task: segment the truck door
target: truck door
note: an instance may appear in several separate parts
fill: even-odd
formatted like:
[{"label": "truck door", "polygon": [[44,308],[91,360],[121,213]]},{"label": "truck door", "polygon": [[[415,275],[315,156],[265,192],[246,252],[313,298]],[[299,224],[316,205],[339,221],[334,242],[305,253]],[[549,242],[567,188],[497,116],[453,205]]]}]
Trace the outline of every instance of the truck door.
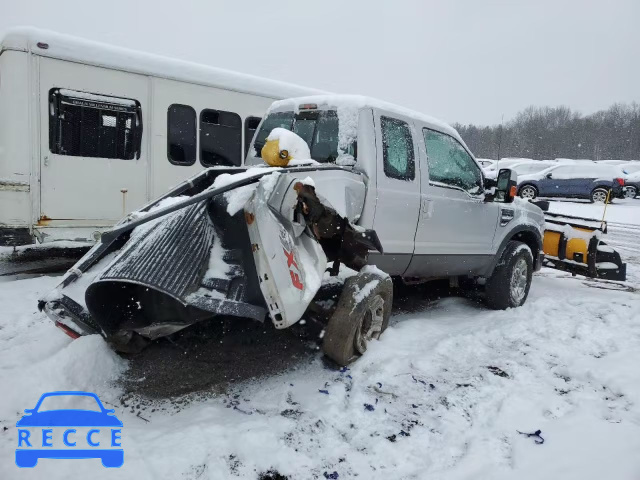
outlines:
[{"label": "truck door", "polygon": [[376,206],[373,225],[384,249],[384,255],[370,254],[370,262],[390,274],[395,275],[403,274],[409,264],[414,251],[414,241],[419,212],[420,196],[420,174],[417,143],[412,132],[414,128],[410,120],[399,116],[390,116],[374,111],[376,130],[377,159],[376,164]]},{"label": "truck door", "polygon": [[144,76],[46,58],[40,58],[41,163],[40,167],[41,183],[40,214],[60,225],[77,226],[109,226],[125,214],[147,202],[147,165],[142,141],[143,113],[147,105],[148,83]]},{"label": "truck door", "polygon": [[472,274],[479,271],[491,261],[493,254],[493,242],[498,219],[499,204],[484,201],[484,192],[480,167],[466,150],[454,137],[424,127],[420,144],[422,182],[420,217],[416,234],[414,256],[406,276],[446,276]]}]

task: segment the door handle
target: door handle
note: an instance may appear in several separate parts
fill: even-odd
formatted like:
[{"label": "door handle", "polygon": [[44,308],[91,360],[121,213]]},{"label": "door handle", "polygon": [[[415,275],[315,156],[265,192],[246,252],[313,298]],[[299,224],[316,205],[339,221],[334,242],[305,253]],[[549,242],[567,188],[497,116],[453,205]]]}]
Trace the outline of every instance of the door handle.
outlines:
[{"label": "door handle", "polygon": [[433,203],[431,199],[426,198],[422,198],[421,201],[421,217],[422,219],[426,219],[431,218],[433,211]]},{"label": "door handle", "polygon": [[45,155],[44,158],[44,166],[48,166],[49,164],[49,159],[48,155]]},{"label": "door handle", "polygon": [[501,208],[500,213],[500,226],[505,226],[514,218],[515,212],[513,209],[505,208]]}]

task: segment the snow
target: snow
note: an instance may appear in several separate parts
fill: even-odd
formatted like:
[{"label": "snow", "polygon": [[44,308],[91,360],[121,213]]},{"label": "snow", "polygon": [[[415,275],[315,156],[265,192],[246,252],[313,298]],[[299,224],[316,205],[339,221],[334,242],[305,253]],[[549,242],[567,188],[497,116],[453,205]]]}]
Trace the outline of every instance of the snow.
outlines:
[{"label": "snow", "polygon": [[249,201],[258,184],[256,183],[237,188],[223,194],[228,203],[227,208],[227,213],[232,216],[244,208],[245,204]]},{"label": "snow", "polygon": [[606,205],[606,215],[605,212],[605,204],[600,204],[554,201],[550,203],[550,212],[589,218],[600,220],[605,216],[605,221],[640,226],[640,201],[632,199],[616,199],[613,204]]},{"label": "snow", "polygon": [[[0,409],[0,435],[0,458],[3,480],[26,477],[60,479],[88,476],[96,480],[112,477],[115,472],[101,467],[99,460],[41,460],[34,470],[19,469],[13,465],[17,434],[15,424],[25,408],[32,408],[42,392],[53,390],[92,390],[123,422],[124,466],[116,473],[124,478],[255,479],[270,469],[293,479],[324,478],[336,471],[343,478],[519,479],[636,480],[640,472],[640,295],[639,258],[630,263],[631,280],[625,283],[590,280],[546,268],[535,274],[527,303],[516,310],[491,311],[466,298],[429,296],[428,288],[399,294],[389,328],[356,363],[341,371],[325,364],[319,352],[307,360],[296,360],[292,369],[234,385],[226,394],[206,391],[201,395],[164,400],[137,409],[123,406],[123,388],[113,380],[121,379],[130,363],[112,352],[98,335],[72,341],[36,308],[37,299],[61,281],[59,276],[0,277],[0,382],[3,386]],[[634,232],[632,225],[604,236],[611,245]],[[640,202],[614,204],[630,218],[637,218]],[[546,441],[542,446],[517,433],[539,430]],[[552,207],[573,215],[584,205],[552,203]],[[290,353],[275,343],[272,355],[280,357]],[[182,408],[161,410],[177,403]],[[586,203],[584,209],[602,208]],[[226,367],[211,362],[211,369]]]},{"label": "snow", "polygon": [[[285,98],[293,96],[318,94],[325,92],[292,84],[267,79],[222,69],[123,48],[31,27],[17,27],[9,30],[2,40],[1,49],[5,49],[34,52],[41,56],[61,59],[140,74],[153,76],[247,93],[270,98]],[[49,47],[45,50],[36,46],[38,42],[48,43]]]},{"label": "snow", "polygon": [[226,251],[222,246],[220,239],[216,236],[210,251],[207,271],[205,272],[204,279],[213,278],[226,278],[229,271],[229,265],[224,260],[224,256]]},{"label": "snow", "polygon": [[310,177],[308,176],[302,180],[301,181],[302,184],[310,186],[315,188],[315,185],[316,187],[314,180]]},{"label": "snow", "polygon": [[295,133],[285,128],[274,128],[267,137],[267,141],[278,141],[280,150],[286,150],[291,158],[299,160],[311,159],[309,147],[303,139]]},{"label": "snow", "polygon": [[[345,147],[348,143],[350,138],[355,138],[357,131],[357,111],[368,107],[386,110],[397,115],[414,118],[426,124],[435,129],[451,135],[461,143],[466,146],[456,130],[446,123],[433,117],[396,105],[381,100],[359,95],[315,95],[292,98],[277,101],[272,104],[267,113],[274,111],[292,110],[298,112],[300,104],[315,104],[336,107],[340,126],[339,139],[339,146]],[[343,133],[342,119],[346,122],[346,128]]]},{"label": "snow", "polygon": [[[246,204],[250,199],[258,185],[258,184],[262,184],[265,190],[265,194],[269,195],[272,190],[275,186],[279,177],[280,173],[276,171],[270,175],[263,176],[258,182],[238,188],[236,188],[225,193],[224,196],[228,203],[227,208],[227,213],[230,215],[234,215],[238,212],[243,209]],[[236,181],[233,174],[231,181]]]}]

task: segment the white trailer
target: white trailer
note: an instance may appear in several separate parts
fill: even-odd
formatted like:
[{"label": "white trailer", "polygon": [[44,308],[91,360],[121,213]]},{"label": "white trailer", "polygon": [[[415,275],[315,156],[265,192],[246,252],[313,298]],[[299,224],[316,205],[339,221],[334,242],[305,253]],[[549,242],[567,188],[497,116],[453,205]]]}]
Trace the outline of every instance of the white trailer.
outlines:
[{"label": "white trailer", "polygon": [[203,168],[216,165],[241,165],[254,131],[267,107],[276,99],[318,93],[312,89],[125,49],[32,28],[20,28],[9,31],[0,45],[0,247],[65,240],[92,242],[125,214],[140,207]]}]

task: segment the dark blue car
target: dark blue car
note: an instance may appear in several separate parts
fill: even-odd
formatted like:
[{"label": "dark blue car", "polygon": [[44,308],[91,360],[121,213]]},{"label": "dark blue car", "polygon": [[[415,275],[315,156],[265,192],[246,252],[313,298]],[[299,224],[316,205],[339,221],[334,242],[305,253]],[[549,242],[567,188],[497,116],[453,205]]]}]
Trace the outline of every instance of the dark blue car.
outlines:
[{"label": "dark blue car", "polygon": [[[120,438],[119,431],[123,424],[114,414],[114,410],[105,408],[96,394],[88,392],[70,391],[57,391],[43,394],[33,409],[25,409],[25,414],[16,424],[19,435],[19,442],[16,451],[16,464],[20,467],[35,467],[39,458],[75,459],[84,458],[100,458],[104,467],[120,467],[123,463],[124,457],[122,448],[99,448],[100,444],[92,439],[91,431],[99,434],[101,426],[105,429],[111,429],[111,434],[115,439],[108,445],[120,447],[118,442]],[[62,396],[71,397],[84,397],[91,402],[91,409],[76,409],[72,408],[56,409],[43,409],[42,405],[45,400]],[[40,438],[47,437],[50,441],[51,429],[39,427],[69,427],[64,434],[64,443],[68,448],[53,448],[53,445],[43,439],[39,446]],[[72,427],[88,427],[92,428],[86,436],[87,448],[75,448],[84,438],[75,438],[77,431]],[[73,433],[74,442],[68,440]]]},{"label": "dark blue car", "polygon": [[553,166],[534,174],[518,176],[518,193],[522,198],[531,199],[538,197],[558,197],[588,199],[594,202],[604,202],[608,199],[624,198],[624,174],[617,166],[604,165],[585,162],[584,164],[561,164]]}]

